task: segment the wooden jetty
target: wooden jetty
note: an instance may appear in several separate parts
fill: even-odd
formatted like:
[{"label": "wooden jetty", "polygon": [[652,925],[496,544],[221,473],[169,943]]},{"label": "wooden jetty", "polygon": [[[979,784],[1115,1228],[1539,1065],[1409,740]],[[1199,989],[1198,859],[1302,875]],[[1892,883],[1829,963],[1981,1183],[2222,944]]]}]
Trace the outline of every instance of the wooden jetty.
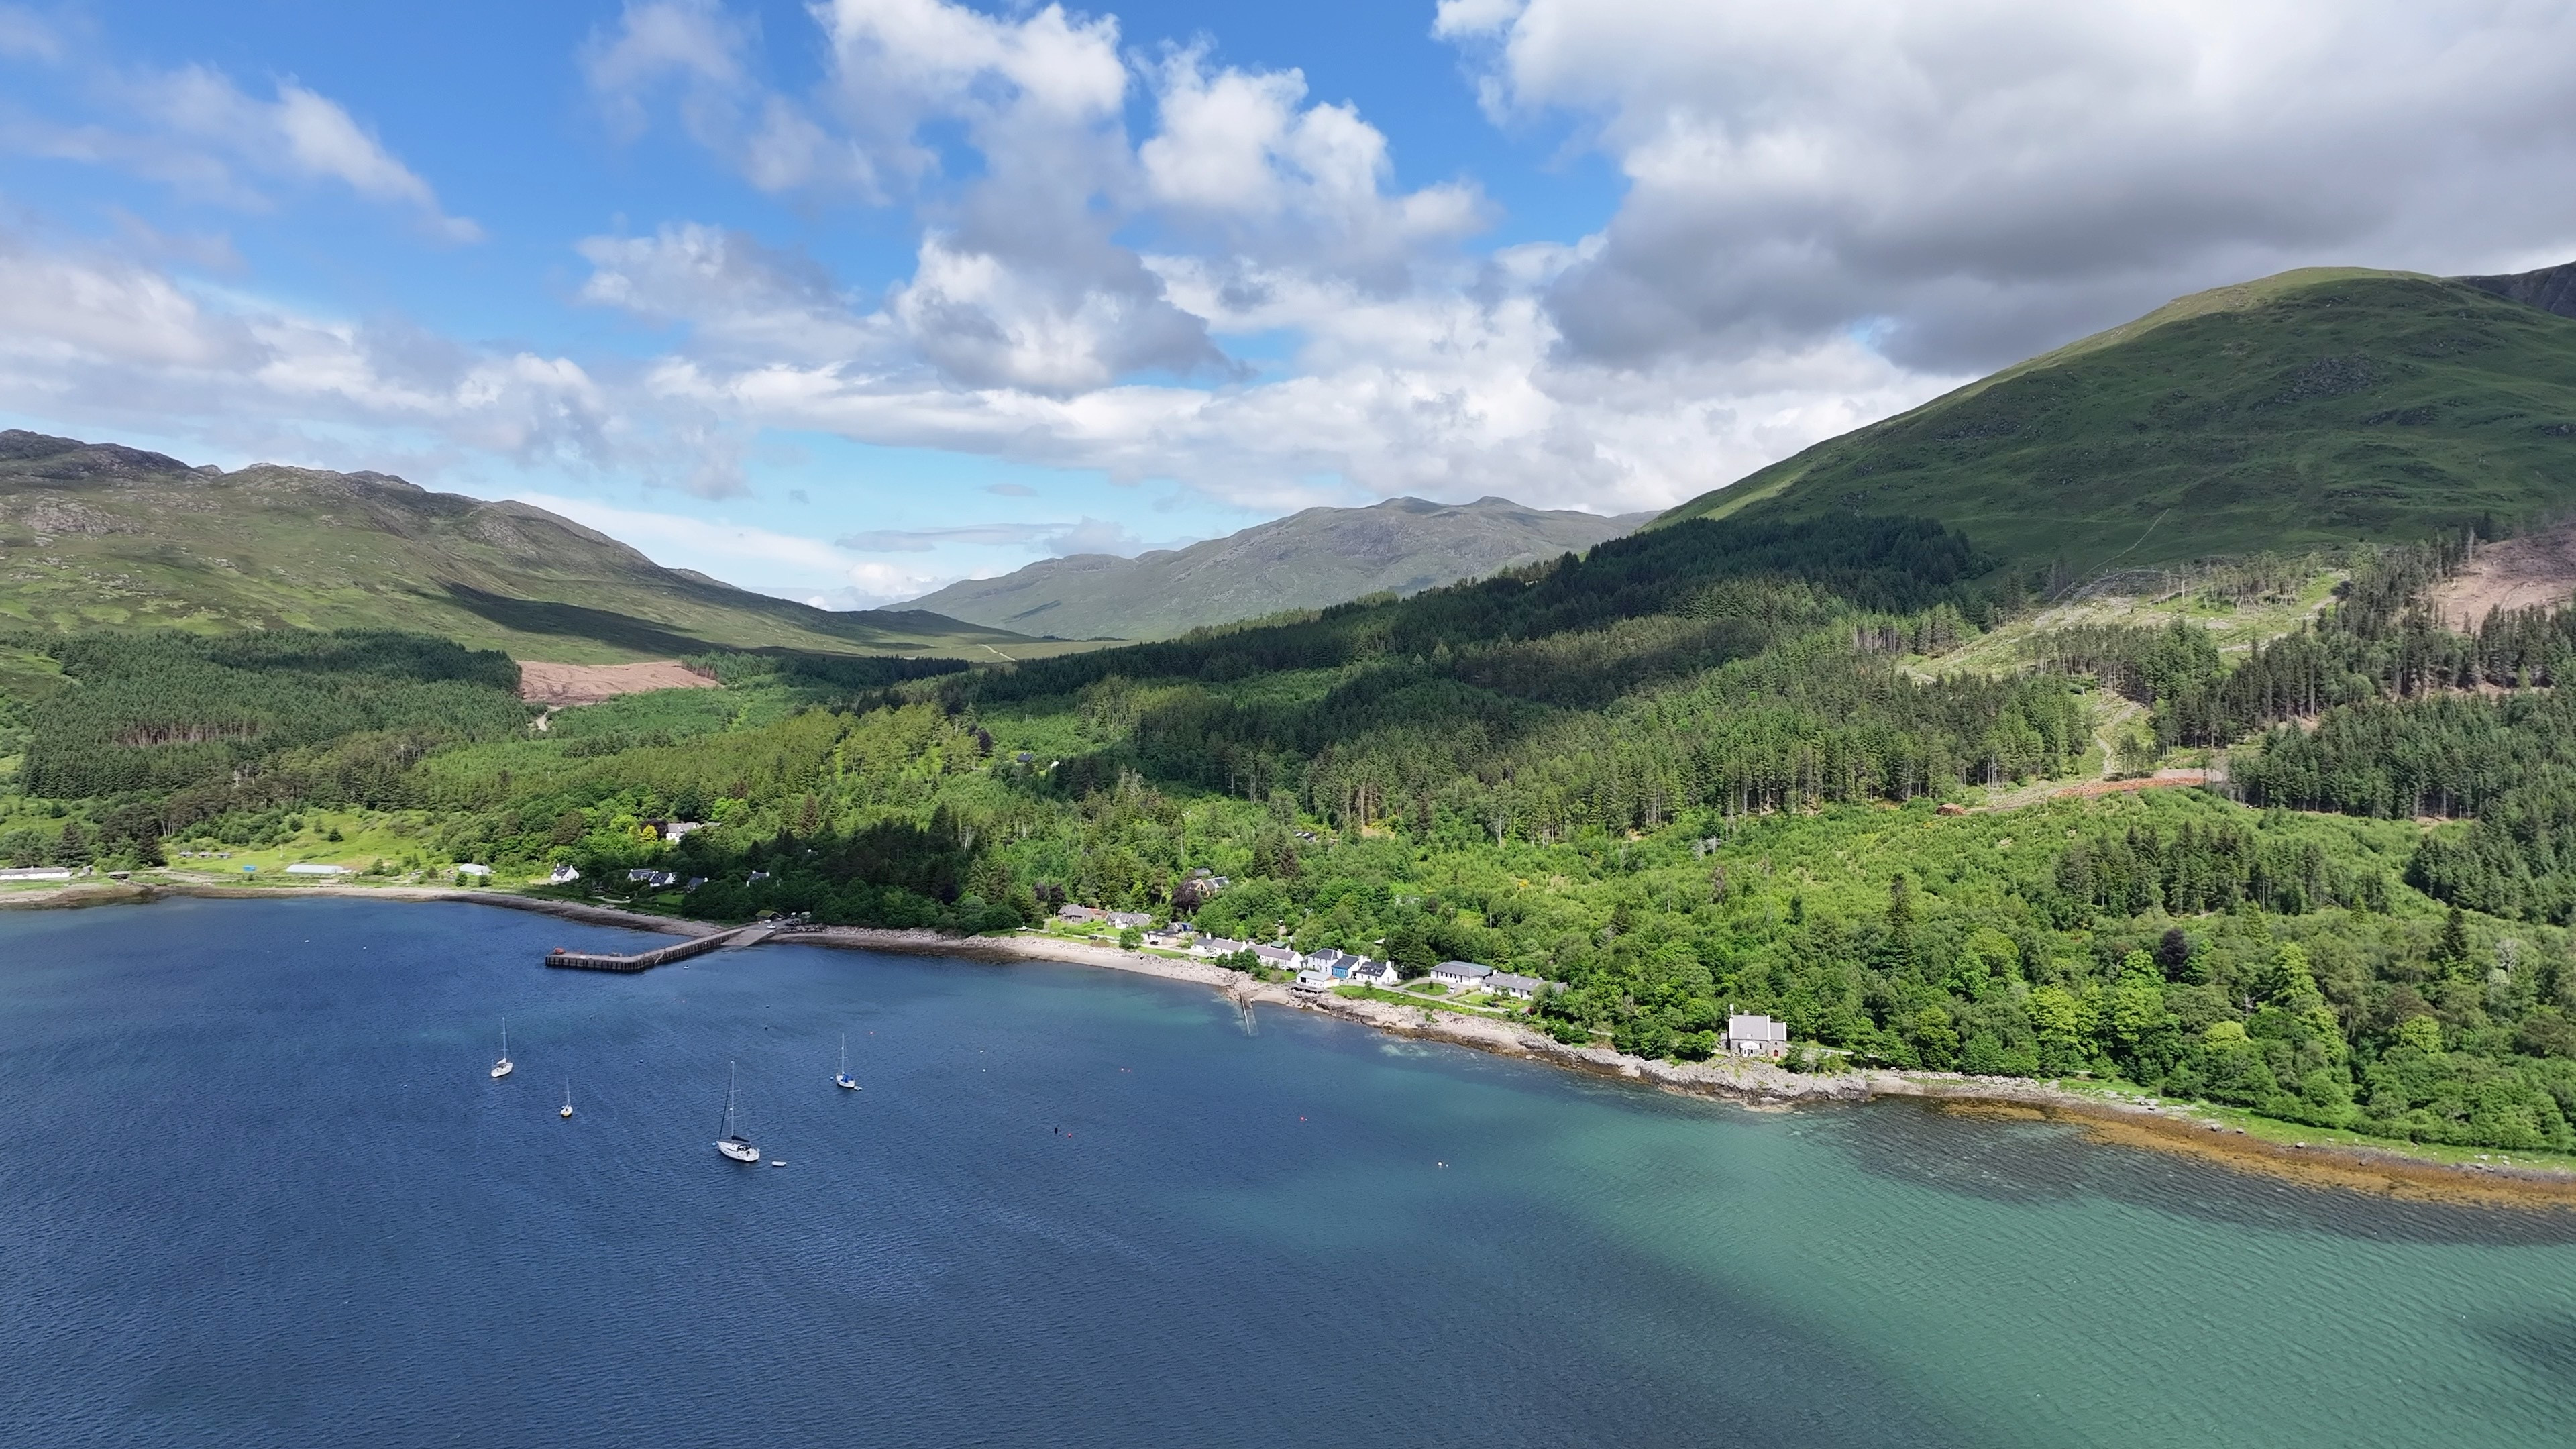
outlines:
[{"label": "wooden jetty", "polygon": [[765,922],[695,938],[650,951],[629,955],[568,951],[559,946],[545,956],[544,964],[550,967],[628,973],[638,972],[728,947],[753,945],[768,938],[777,928],[774,922]]}]

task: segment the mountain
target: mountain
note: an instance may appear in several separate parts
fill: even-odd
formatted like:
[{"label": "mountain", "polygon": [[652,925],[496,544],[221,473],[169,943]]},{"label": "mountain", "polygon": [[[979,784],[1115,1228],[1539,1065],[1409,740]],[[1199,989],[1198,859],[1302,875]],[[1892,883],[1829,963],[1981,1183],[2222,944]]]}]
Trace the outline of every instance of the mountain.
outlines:
[{"label": "mountain", "polygon": [[1609,517],[1573,510],[1541,511],[1490,496],[1466,505],[1443,505],[1406,497],[1357,509],[1315,508],[1178,550],[1153,551],[1132,559],[1093,554],[1046,560],[997,578],[963,581],[911,602],[910,606],[996,627],[1067,638],[1163,638],[1191,629],[1296,609],[1320,608],[1383,591],[1405,594],[1589,547],[1632,530],[1651,515]]},{"label": "mountain", "polygon": [[1897,416],[1825,442],[1669,512],[1657,526],[1696,516],[1783,520],[1857,514],[1931,516],[2007,563],[2078,578],[2112,568],[2368,539],[2400,539],[2479,523],[2536,524],[2576,506],[2576,318],[2566,317],[2576,267],[2516,278],[2453,279],[2357,269],[2308,269],[2182,298],[2140,319],[2030,360]]},{"label": "mountain", "polygon": [[11,430],[0,433],[0,629],[154,625],[199,629],[375,627],[429,631],[524,658],[596,664],[700,652],[709,646],[1019,658],[1063,648],[919,611],[833,613],[735,588],[700,574],[661,567],[622,543],[538,507],[431,492],[381,472],[341,473],[261,464],[229,472],[140,450]]},{"label": "mountain", "polygon": [[2538,307],[2561,316],[2576,317],[2576,261],[2527,273],[2502,276],[2463,277],[2458,280],[2484,291],[2515,301]]}]

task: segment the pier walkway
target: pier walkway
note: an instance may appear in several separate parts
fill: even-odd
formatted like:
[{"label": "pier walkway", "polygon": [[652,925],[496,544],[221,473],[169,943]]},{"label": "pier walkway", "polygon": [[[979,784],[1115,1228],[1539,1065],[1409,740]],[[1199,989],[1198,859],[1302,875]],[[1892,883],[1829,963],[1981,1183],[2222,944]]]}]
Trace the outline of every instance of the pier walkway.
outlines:
[{"label": "pier walkway", "polygon": [[631,955],[567,951],[559,946],[545,956],[543,963],[549,967],[631,973],[730,947],[747,947],[764,941],[779,930],[778,922],[766,921],[681,942],[661,948]]}]

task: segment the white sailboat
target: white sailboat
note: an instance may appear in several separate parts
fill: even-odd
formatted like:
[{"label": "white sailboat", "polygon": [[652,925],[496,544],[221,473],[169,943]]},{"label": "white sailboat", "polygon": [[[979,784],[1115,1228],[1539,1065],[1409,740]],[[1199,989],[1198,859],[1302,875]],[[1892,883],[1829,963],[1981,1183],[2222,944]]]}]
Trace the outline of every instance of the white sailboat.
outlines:
[{"label": "white sailboat", "polygon": [[569,1119],[574,1115],[570,1083],[567,1079],[567,1093],[565,1102],[559,1112],[559,1117]]},{"label": "white sailboat", "polygon": [[846,1034],[840,1037],[840,1067],[834,1079],[836,1086],[848,1090],[859,1090],[859,1084],[847,1073],[846,1058]]},{"label": "white sailboat", "polygon": [[496,1079],[508,1076],[515,1069],[508,1052],[506,1018],[502,1024],[502,1047],[501,1054],[491,1069],[489,1075]]},{"label": "white sailboat", "polygon": [[728,1094],[722,1129],[724,1134],[715,1145],[720,1154],[734,1161],[756,1165],[761,1160],[759,1149],[741,1135],[736,1126],[735,1089],[735,1074],[733,1065],[729,1062]]}]

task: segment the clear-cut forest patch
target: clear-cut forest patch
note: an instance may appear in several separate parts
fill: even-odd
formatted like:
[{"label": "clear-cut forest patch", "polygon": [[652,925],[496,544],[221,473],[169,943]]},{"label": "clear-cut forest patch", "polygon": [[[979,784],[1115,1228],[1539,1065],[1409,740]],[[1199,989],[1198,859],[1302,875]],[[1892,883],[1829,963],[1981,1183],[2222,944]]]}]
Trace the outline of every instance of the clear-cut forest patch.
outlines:
[{"label": "clear-cut forest patch", "polygon": [[623,695],[677,688],[719,688],[719,682],[672,659],[620,665],[584,665],[531,661],[520,661],[519,697],[529,702],[557,706],[592,704]]}]

